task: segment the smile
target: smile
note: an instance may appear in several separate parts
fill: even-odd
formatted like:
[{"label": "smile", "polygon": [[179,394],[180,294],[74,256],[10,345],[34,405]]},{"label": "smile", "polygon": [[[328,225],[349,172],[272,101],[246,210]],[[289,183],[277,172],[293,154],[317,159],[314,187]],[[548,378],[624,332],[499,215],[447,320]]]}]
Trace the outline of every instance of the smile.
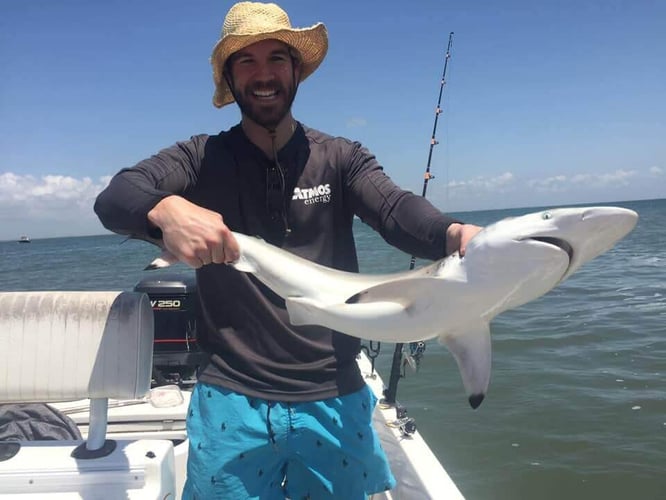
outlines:
[{"label": "smile", "polygon": [[268,99],[272,98],[276,96],[278,92],[275,90],[256,90],[252,93],[254,97],[262,99]]}]

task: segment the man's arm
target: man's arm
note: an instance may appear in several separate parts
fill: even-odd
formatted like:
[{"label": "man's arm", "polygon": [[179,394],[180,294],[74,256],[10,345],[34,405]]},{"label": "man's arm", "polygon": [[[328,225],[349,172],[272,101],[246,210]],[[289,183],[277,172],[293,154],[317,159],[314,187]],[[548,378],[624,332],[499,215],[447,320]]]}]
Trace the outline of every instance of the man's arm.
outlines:
[{"label": "man's arm", "polygon": [[176,194],[183,194],[196,183],[207,136],[195,136],[189,141],[179,143],[160,152],[130,168],[123,169],[111,179],[110,183],[97,197],[94,209],[104,227],[116,233],[127,234],[142,238],[147,237],[160,238],[159,231],[148,222],[148,212],[165,197]]},{"label": "man's arm", "polygon": [[467,243],[481,228],[477,226],[467,224],[444,214],[423,197],[400,188],[384,173],[376,158],[356,142],[351,150],[347,175],[347,184],[350,190],[354,213],[380,233],[388,243],[412,255],[433,260],[441,258],[458,250],[463,254]]},{"label": "man's arm", "polygon": [[191,203],[184,196],[197,182],[208,137],[203,134],[168,148],[128,169],[121,170],[111,181],[109,185],[97,198],[94,209],[103,225],[109,230],[149,241],[167,249],[179,260],[195,268],[211,262],[219,263],[238,259],[238,246],[220,214]]}]

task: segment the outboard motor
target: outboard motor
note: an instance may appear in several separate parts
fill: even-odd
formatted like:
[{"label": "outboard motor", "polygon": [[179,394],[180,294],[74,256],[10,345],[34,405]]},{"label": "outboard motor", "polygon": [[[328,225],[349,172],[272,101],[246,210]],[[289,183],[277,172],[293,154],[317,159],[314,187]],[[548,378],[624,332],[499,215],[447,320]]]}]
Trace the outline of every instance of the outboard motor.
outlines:
[{"label": "outboard motor", "polygon": [[207,357],[197,344],[197,327],[196,322],[198,303],[196,279],[194,276],[180,275],[159,275],[141,280],[135,287],[135,291],[145,293],[149,296],[154,315],[153,385],[176,384],[182,386],[194,384],[199,370],[206,361]]}]

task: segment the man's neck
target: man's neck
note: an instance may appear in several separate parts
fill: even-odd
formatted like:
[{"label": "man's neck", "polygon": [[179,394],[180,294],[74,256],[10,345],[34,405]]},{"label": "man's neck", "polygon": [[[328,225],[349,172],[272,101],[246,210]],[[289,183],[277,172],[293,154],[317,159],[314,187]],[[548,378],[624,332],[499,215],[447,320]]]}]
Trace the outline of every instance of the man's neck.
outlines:
[{"label": "man's neck", "polygon": [[[243,116],[241,123],[242,128],[249,140],[263,151],[269,158],[273,158],[273,151],[272,134],[264,127],[256,123],[247,117]],[[277,126],[275,130],[275,144],[276,150],[280,150],[291,138],[296,128],[296,122],[289,112]]]}]

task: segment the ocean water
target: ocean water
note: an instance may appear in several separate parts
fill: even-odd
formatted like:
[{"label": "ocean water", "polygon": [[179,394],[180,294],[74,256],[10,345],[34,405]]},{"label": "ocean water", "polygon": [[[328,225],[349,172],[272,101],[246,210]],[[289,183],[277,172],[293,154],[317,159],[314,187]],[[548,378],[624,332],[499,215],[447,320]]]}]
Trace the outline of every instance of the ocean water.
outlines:
[{"label": "ocean water", "polygon": [[[610,251],[584,266],[570,279],[540,299],[498,316],[491,326],[493,341],[493,373],[488,395],[477,411],[469,408],[453,356],[435,341],[429,341],[418,373],[407,368],[398,388],[398,399],[416,421],[418,429],[468,499],[666,499],[666,199],[631,202],[605,203],[635,209],[641,217],[635,230]],[[111,289],[130,290],[142,278],[156,275],[141,270],[156,254],[152,246],[115,235],[34,240],[30,244],[0,241],[0,291],[25,290],[84,290]],[[363,273],[407,270],[410,257],[390,247],[364,225],[355,227]],[[467,222],[485,225],[508,216],[531,212],[537,208],[475,212],[456,214]],[[394,345],[383,344],[376,365],[387,384]],[[177,265],[175,271],[191,273],[185,266]]]}]

